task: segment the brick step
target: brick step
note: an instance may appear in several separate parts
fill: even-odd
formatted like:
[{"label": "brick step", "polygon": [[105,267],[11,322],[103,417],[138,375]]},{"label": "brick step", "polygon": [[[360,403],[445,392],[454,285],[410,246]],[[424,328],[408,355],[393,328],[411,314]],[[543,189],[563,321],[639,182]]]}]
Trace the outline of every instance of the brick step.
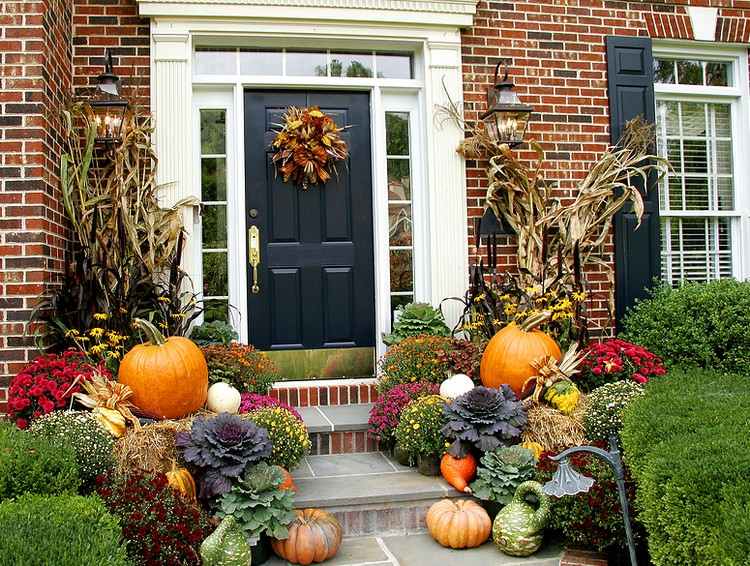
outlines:
[{"label": "brick step", "polygon": [[400,535],[426,532],[424,520],[427,511],[434,502],[446,497],[466,497],[450,486],[441,477],[425,477],[412,468],[400,465],[382,452],[369,453],[307,456],[292,473],[299,490],[295,499],[295,507],[300,508],[316,507],[327,510],[337,516],[343,526],[345,536],[386,535]]},{"label": "brick step", "polygon": [[310,455],[329,455],[334,454],[374,452],[378,450],[378,444],[376,439],[367,433],[369,413],[372,406],[371,402],[359,404],[297,407],[304,420],[309,432],[312,446],[310,451]]}]

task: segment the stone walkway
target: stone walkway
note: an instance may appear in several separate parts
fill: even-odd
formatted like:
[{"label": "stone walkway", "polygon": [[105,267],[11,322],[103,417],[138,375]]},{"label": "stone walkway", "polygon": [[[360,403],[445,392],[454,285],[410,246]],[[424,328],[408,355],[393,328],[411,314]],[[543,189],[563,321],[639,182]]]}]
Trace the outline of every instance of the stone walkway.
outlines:
[{"label": "stone walkway", "polygon": [[[534,556],[527,558],[510,557],[503,554],[490,542],[479,548],[466,550],[453,550],[442,547],[426,534],[416,535],[345,538],[336,557],[323,563],[327,566],[451,566],[455,565],[466,566],[559,566],[562,550],[554,545],[543,548]],[[265,565],[270,566],[286,566],[290,563],[273,557]]]}]

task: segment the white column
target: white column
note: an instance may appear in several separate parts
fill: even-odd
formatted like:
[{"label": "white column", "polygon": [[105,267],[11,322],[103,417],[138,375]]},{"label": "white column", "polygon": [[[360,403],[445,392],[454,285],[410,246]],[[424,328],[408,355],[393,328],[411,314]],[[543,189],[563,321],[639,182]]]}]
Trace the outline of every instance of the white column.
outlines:
[{"label": "white column", "polygon": [[[456,150],[463,136],[461,129],[451,122],[436,117],[437,106],[448,104],[448,95],[461,109],[463,97],[463,87],[461,70],[460,43],[442,44],[430,43],[428,50],[426,73],[427,103],[427,123],[429,186],[431,289],[432,304],[437,305],[446,297],[462,297],[468,285],[468,243],[465,162]],[[452,301],[443,305],[448,325],[453,327],[461,311],[461,305]]]},{"label": "white column", "polygon": [[[152,62],[151,101],[155,127],[155,146],[158,159],[157,178],[160,188],[160,201],[164,207],[172,206],[181,199],[193,196],[195,191],[190,177],[193,169],[191,100],[190,37],[186,34],[170,34],[152,33]],[[184,207],[183,220],[188,239],[183,256],[183,267],[196,285],[200,274],[200,266],[196,264],[196,254],[192,252],[191,238],[197,217],[197,207]]]}]

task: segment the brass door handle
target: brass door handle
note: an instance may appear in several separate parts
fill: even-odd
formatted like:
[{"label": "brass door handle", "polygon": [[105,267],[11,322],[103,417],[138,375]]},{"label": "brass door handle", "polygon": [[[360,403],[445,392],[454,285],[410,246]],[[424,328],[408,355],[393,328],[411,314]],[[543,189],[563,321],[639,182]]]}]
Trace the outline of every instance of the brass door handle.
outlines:
[{"label": "brass door handle", "polygon": [[249,263],[252,268],[252,275],[253,279],[251,289],[252,294],[257,294],[261,291],[258,282],[258,267],[261,263],[260,242],[260,232],[257,226],[253,225],[248,230],[248,259]]}]

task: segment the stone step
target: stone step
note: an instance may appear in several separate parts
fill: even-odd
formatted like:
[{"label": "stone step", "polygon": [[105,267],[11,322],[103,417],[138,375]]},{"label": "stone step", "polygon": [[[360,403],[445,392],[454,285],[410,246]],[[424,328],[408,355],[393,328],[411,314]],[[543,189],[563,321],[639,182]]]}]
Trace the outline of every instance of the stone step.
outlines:
[{"label": "stone step", "polygon": [[378,444],[376,439],[367,433],[369,414],[372,404],[368,403],[359,404],[297,407],[308,429],[311,441],[310,455],[324,455],[373,452],[378,451]]},{"label": "stone step", "polygon": [[322,508],[336,515],[343,527],[346,536],[422,533],[426,531],[424,520],[427,511],[434,502],[446,497],[465,497],[446,483],[441,477],[429,477],[421,475],[414,469],[400,465],[382,452],[317,456],[307,456],[293,472],[298,489],[295,501],[296,508]]},{"label": "stone step", "polygon": [[[353,537],[344,539],[336,556],[330,560],[325,562],[326,566],[508,566],[559,566],[563,555],[561,547],[553,543],[546,545],[532,556],[524,558],[507,556],[499,551],[490,540],[479,548],[463,550],[454,550],[442,547],[426,534],[374,537]],[[265,566],[289,566],[288,562],[275,557],[268,561]]]}]

